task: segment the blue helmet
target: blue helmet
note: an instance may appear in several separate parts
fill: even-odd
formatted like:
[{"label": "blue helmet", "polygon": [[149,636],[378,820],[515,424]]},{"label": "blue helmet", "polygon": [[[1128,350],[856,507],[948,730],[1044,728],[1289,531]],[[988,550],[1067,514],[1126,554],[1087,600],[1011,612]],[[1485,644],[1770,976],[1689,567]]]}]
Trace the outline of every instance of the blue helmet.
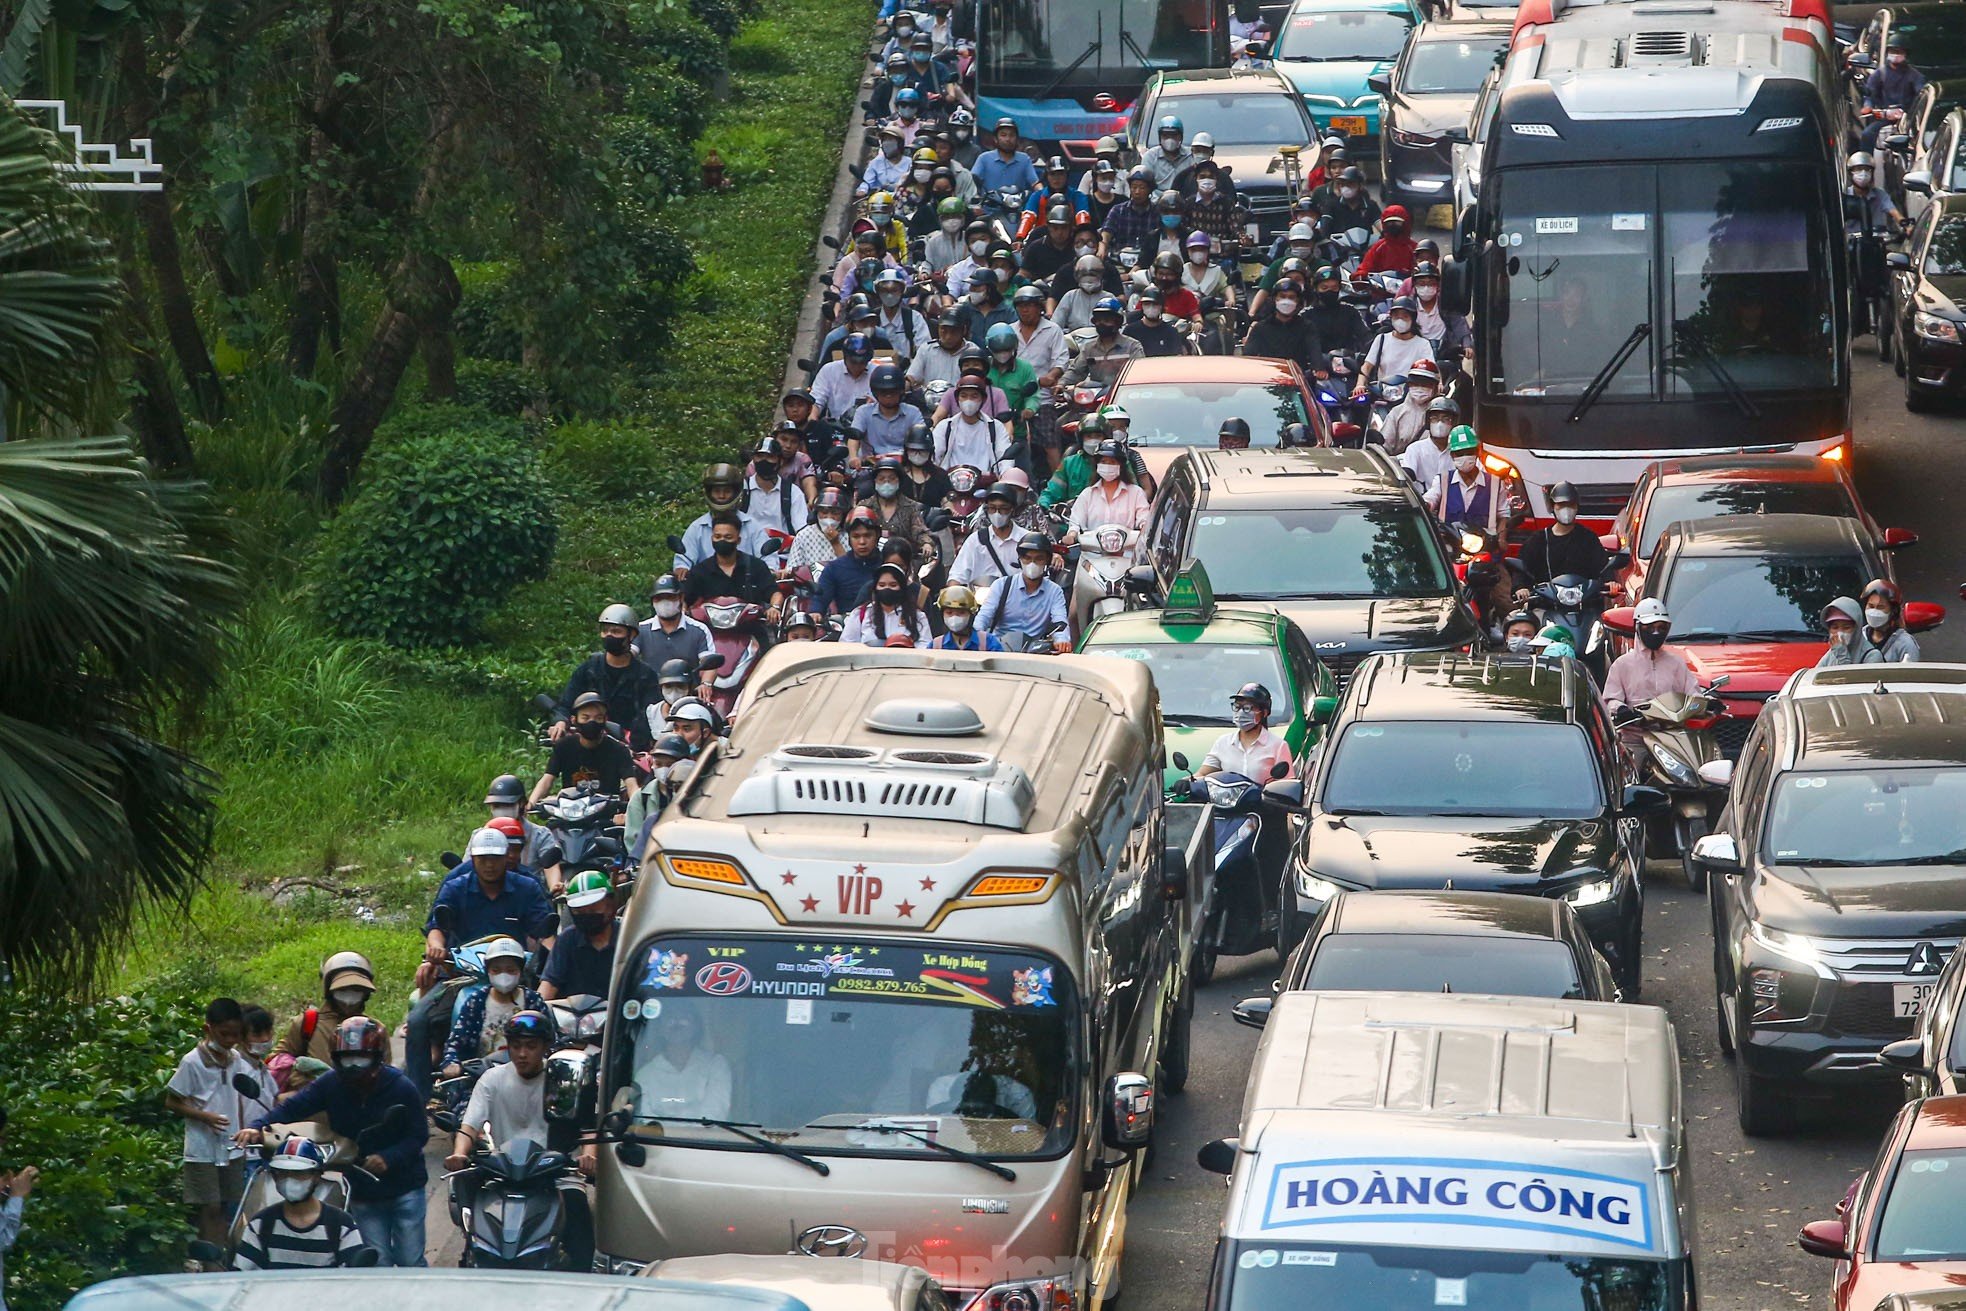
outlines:
[{"label": "blue helmet", "polygon": [[292,1137],[283,1142],[267,1162],[268,1168],[280,1172],[306,1172],[323,1170],[326,1163],[326,1155],[317,1144],[304,1138]]},{"label": "blue helmet", "polygon": [[922,92],[913,87],[904,87],[895,93],[893,98],[896,108],[906,105],[911,105],[919,108],[923,100]]},{"label": "blue helmet", "polygon": [[1161,118],[1157,126],[1157,135],[1172,132],[1178,134],[1184,133],[1184,125],[1181,119],[1177,116],[1170,114]]},{"label": "blue helmet", "polygon": [[873,342],[867,334],[853,333],[844,338],[842,345],[843,354],[847,357],[864,361],[871,358],[873,353]]},{"label": "blue helmet", "polygon": [[1113,295],[1106,295],[1097,300],[1092,307],[1091,315],[1095,317],[1104,314],[1111,314],[1124,317],[1126,310],[1125,303],[1120,297]]},{"label": "blue helmet", "polygon": [[1015,350],[1017,346],[1017,336],[1014,329],[1008,324],[1000,323],[992,326],[985,334],[985,347],[992,352],[1006,350]]}]

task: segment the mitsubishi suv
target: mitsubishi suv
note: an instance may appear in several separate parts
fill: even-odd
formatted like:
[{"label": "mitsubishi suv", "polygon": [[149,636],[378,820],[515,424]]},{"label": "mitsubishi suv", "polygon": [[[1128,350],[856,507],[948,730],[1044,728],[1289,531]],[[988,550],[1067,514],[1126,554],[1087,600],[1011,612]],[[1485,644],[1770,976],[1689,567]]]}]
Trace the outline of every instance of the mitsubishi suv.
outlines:
[{"label": "mitsubishi suv", "polygon": [[1766,1135],[1792,1128],[1800,1100],[1826,1098],[1853,1082],[1894,1081],[1900,1073],[1878,1061],[1882,1047],[1910,1037],[1948,959],[1966,931],[1966,665],[1912,663],[1803,670],[1792,676],[1760,715],[1736,765],[1716,760],[1702,770],[1712,782],[1731,776],[1731,797],[1715,832],[1695,843],[1694,859],[1708,871],[1720,1047],[1735,1057],[1738,1119],[1745,1134]]}]

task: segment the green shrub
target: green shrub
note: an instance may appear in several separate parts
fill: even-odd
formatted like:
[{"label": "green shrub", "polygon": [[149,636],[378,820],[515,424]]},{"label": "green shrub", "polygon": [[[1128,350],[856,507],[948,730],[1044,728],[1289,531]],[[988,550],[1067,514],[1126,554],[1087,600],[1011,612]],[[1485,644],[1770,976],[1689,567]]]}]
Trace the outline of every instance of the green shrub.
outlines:
[{"label": "green shrub", "polygon": [[556,426],[546,437],[541,462],[549,482],[563,495],[617,499],[641,498],[666,482],[651,433],[644,427],[577,421]]},{"label": "green shrub", "polygon": [[552,504],[529,447],[495,431],[453,430],[406,440],[372,457],[359,494],[328,530],[320,559],[319,591],[325,616],[345,636],[374,638],[405,647],[469,640],[512,585],[543,575],[551,562],[556,533]]},{"label": "green shrub", "polygon": [[543,381],[533,372],[521,364],[505,360],[462,358],[457,361],[456,373],[458,404],[466,408],[481,410],[491,414],[515,416],[539,400],[546,391]]},{"label": "green shrub", "polygon": [[466,356],[512,362],[520,360],[523,343],[523,314],[512,289],[512,265],[504,260],[456,264],[463,296],[452,320],[459,350]]}]

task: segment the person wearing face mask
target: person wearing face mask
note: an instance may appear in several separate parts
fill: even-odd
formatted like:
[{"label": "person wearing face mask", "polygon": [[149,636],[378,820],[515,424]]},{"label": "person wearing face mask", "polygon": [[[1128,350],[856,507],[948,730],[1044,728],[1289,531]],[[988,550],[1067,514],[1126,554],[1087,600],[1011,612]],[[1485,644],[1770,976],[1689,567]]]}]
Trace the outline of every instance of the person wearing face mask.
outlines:
[{"label": "person wearing face mask", "polygon": [[1016,356],[1032,369],[1036,389],[1048,390],[1055,387],[1069,359],[1069,351],[1064,334],[1046,315],[1047,294],[1038,286],[1026,286],[1018,290],[1012,300],[1017,320],[1011,325],[1016,332]]},{"label": "person wearing face mask", "polygon": [[994,150],[977,158],[970,167],[981,195],[990,195],[1008,187],[1026,193],[1036,188],[1040,180],[1036,167],[1029,155],[1018,149],[1019,133],[1015,121],[1007,117],[998,120],[994,128]]},{"label": "person wearing face mask", "polygon": [[1070,529],[1062,543],[1068,546],[1098,527],[1114,524],[1136,531],[1145,527],[1150,499],[1134,479],[1126,445],[1109,439],[1098,447],[1094,459],[1094,480],[1075,500],[1069,516]]},{"label": "person wearing face mask", "polygon": [[991,584],[980,603],[978,625],[981,630],[996,635],[1006,646],[1021,650],[1047,646],[1058,654],[1071,651],[1066,599],[1060,586],[1048,576],[1053,553],[1052,542],[1043,532],[1022,533],[1018,541],[1018,572],[1003,576]]},{"label": "person wearing face mask", "polygon": [[1514,595],[1525,600],[1533,587],[1564,575],[1577,575],[1594,579],[1601,577],[1609,562],[1609,554],[1596,534],[1578,526],[1579,494],[1573,484],[1563,481],[1550,486],[1548,496],[1554,523],[1527,536],[1517,556],[1521,583]]},{"label": "person wearing face mask", "polygon": [[321,1003],[305,1008],[292,1020],[278,1045],[277,1052],[293,1059],[308,1058],[325,1061],[330,1057],[332,1036],[342,1020],[365,1014],[375,987],[373,968],[367,958],[356,952],[346,951],[331,954],[325,958],[319,972],[322,992]]},{"label": "person wearing face mask", "polygon": [[1862,609],[1862,624],[1849,645],[1852,658],[1847,663],[1864,664],[1914,662],[1921,658],[1917,642],[1902,625],[1902,604],[1899,589],[1888,580],[1876,579],[1866,584],[1858,599]]},{"label": "person wearing face mask", "polygon": [[182,1162],[183,1200],[190,1207],[200,1239],[223,1244],[230,1217],[244,1193],[243,1155],[231,1136],[243,1120],[242,1099],[231,1083],[238,1074],[249,1072],[235,1051],[244,1040],[243,1011],[237,1001],[223,996],[210,1002],[205,1011],[203,1036],[197,1046],[181,1058],[166,1087],[163,1103],[165,1110],[181,1118],[184,1124]]},{"label": "person wearing face mask", "polygon": [[975,630],[974,621],[980,604],[969,586],[953,584],[943,589],[937,599],[945,631],[930,643],[931,649],[965,651],[983,653],[1004,651],[1003,644],[994,634]]},{"label": "person wearing face mask", "polygon": [[1251,315],[1260,318],[1267,312],[1277,283],[1291,276],[1284,266],[1289,260],[1309,261],[1315,257],[1318,237],[1316,229],[1311,222],[1297,221],[1288,229],[1282,248],[1272,260],[1258,280],[1257,289],[1251,300]]},{"label": "person wearing face mask", "polygon": [[1159,148],[1144,155],[1143,163],[1152,169],[1153,186],[1156,192],[1163,191],[1174,185],[1175,179],[1193,163],[1193,155],[1184,142],[1184,125],[1176,115],[1162,116],[1157,125],[1156,136]]},{"label": "person wearing face mask", "polygon": [[1642,704],[1669,691],[1691,696],[1699,691],[1700,683],[1684,653],[1665,645],[1670,629],[1670,617],[1663,603],[1656,596],[1639,600],[1633,616],[1638,645],[1618,657],[1609,667],[1603,688],[1604,701],[1613,712]]},{"label": "person wearing face mask", "polygon": [[1125,305],[1117,296],[1104,296],[1094,304],[1091,321],[1097,335],[1082,348],[1061,377],[1056,395],[1060,404],[1069,403],[1072,390],[1089,378],[1103,386],[1110,386],[1126,361],[1145,357],[1144,349],[1138,341],[1121,333],[1125,318]]},{"label": "person wearing face mask", "polygon": [[796,570],[803,569],[816,571],[846,553],[848,545],[843,528],[846,511],[851,507],[849,497],[843,489],[830,486],[821,492],[814,506],[813,520],[793,541],[786,559],[787,567]]},{"label": "person wearing face mask", "polygon": [[[635,743],[645,708],[660,698],[657,672],[637,657],[633,643],[639,625],[632,608],[617,603],[606,608],[598,619],[603,648],[574,669],[558,703],[558,712],[548,731],[550,741],[557,744],[567,738],[573,709],[584,695],[595,694],[609,706],[618,707]],[[736,520],[735,511],[725,510],[716,513],[728,520]],[[734,533],[741,540],[741,519]],[[635,748],[645,749],[645,742]]]},{"label": "person wearing face mask", "polygon": [[1140,343],[1145,355],[1150,358],[1176,356],[1186,353],[1186,336],[1168,322],[1160,289],[1156,286],[1150,286],[1137,293],[1134,312],[1129,315],[1123,330],[1125,335]]},{"label": "person wearing face mask", "polygon": [[607,875],[598,871],[584,871],[569,882],[565,900],[576,931],[559,935],[540,975],[539,996],[546,1001],[578,995],[607,996],[611,987],[616,950],[618,904]]},{"label": "person wearing face mask", "polygon": [[1202,303],[1218,299],[1224,306],[1233,307],[1237,302],[1235,289],[1223,267],[1214,258],[1214,243],[1206,231],[1190,232],[1184,243],[1185,255],[1181,276],[1181,285]]},{"label": "person wearing face mask", "polygon": [[[778,597],[775,572],[764,560],[741,549],[741,525],[735,514],[726,512],[714,518],[712,531],[713,557],[691,573],[684,586],[684,605],[694,607],[719,598],[730,597],[768,609],[775,619]],[[636,749],[647,749],[644,741]]]},{"label": "person wearing face mask", "polygon": [[1858,602],[1847,596],[1839,596],[1828,603],[1820,613],[1819,618],[1828,633],[1828,647],[1817,662],[1817,667],[1832,667],[1859,664],[1865,654],[1865,643],[1859,639],[1860,629],[1864,626],[1865,616]]},{"label": "person wearing face mask", "polygon": [[1102,299],[1115,293],[1120,282],[1106,262],[1095,254],[1081,255],[1073,265],[1071,284],[1064,291],[1058,291],[1056,279],[1053,285],[1055,294],[1052,307],[1052,321],[1064,334],[1091,325],[1092,308]]},{"label": "person wearing face mask", "polygon": [[269,1123],[299,1121],[325,1112],[329,1127],[341,1137],[362,1141],[369,1154],[360,1159],[361,1171],[349,1173],[352,1213],[366,1244],[376,1249],[384,1266],[420,1267],[425,1265],[425,1187],[427,1180],[423,1151],[429,1133],[424,1096],[404,1073],[387,1064],[387,1036],[381,1024],[367,1016],[345,1020],[334,1032],[330,1070],[287,1099],[274,1114],[259,1117],[234,1138],[241,1147],[259,1144]]},{"label": "person wearing face mask", "polygon": [[[259,1096],[247,1097],[241,1092],[243,1112],[249,1116],[272,1110],[278,1102],[281,1091],[278,1074],[269,1064],[275,1052],[274,1017],[265,1007],[248,1004],[243,1006],[244,1042],[234,1051],[245,1070],[259,1085]],[[262,1164],[256,1157],[248,1157],[245,1163],[248,1188]]]},{"label": "person wearing face mask", "polygon": [[1328,220],[1332,231],[1343,232],[1358,228],[1372,229],[1379,223],[1381,216],[1380,206],[1368,195],[1362,170],[1357,165],[1346,165],[1333,180],[1329,197],[1321,206],[1321,211]]},{"label": "person wearing face mask", "polygon": [[901,457],[885,456],[876,462],[870,482],[872,495],[859,503],[859,508],[872,512],[880,538],[901,537],[918,544],[930,536],[919,504],[904,493]]},{"label": "person wearing face mask", "polygon": [[1243,234],[1236,220],[1237,197],[1232,184],[1224,177],[1221,167],[1212,159],[1198,161],[1183,179],[1186,204],[1186,227],[1191,232],[1201,232],[1227,247],[1241,242]]},{"label": "person wearing face mask", "polygon": [[856,197],[863,198],[877,192],[891,191],[905,182],[913,164],[906,154],[906,133],[898,124],[888,123],[879,130],[877,152],[867,164],[856,190]]},{"label": "person wearing face mask", "polygon": [[1468,368],[1473,356],[1472,331],[1465,316],[1443,308],[1440,297],[1441,279],[1439,265],[1423,259],[1414,265],[1409,285],[1417,308],[1418,333],[1429,342],[1437,359],[1460,358]]},{"label": "person wearing face mask", "polygon": [[781,475],[781,452],[776,442],[767,437],[752,451],[742,501],[745,513],[760,531],[767,533],[776,532],[789,539],[808,523],[807,500],[803,490],[790,478]]},{"label": "person wearing face mask", "polygon": [[[963,310],[968,303],[972,280],[977,273],[989,268],[990,229],[982,219],[973,219],[965,226],[962,238],[964,249],[963,257],[950,267],[944,275],[944,289],[953,309]],[[964,312],[965,332],[968,315]]]},{"label": "person wearing face mask", "polygon": [[[1472,427],[1460,424],[1450,432],[1447,450],[1453,461],[1452,470],[1441,477],[1427,494],[1428,506],[1445,525],[1458,523],[1485,529],[1496,536],[1499,549],[1506,546],[1506,535],[1509,519],[1506,489],[1499,479],[1483,467],[1480,460],[1478,439]],[[1497,588],[1502,586],[1498,576]]]},{"label": "person wearing face mask", "polygon": [[795,436],[806,457],[816,466],[827,460],[841,442],[839,428],[821,414],[811,390],[801,385],[788,389],[780,401],[784,416],[778,431]]},{"label": "person wearing face mask", "polygon": [[1386,208],[1381,217],[1381,237],[1364,253],[1357,271],[1358,276],[1387,272],[1410,275],[1416,261],[1415,243],[1408,233],[1410,222],[1409,215],[1403,206],[1395,204]]},{"label": "person wearing face mask", "polygon": [[927,647],[933,636],[928,623],[917,602],[914,583],[902,565],[884,562],[877,568],[873,587],[866,602],[848,614],[840,639],[841,643],[885,647],[896,634],[908,637],[916,647]]},{"label": "person wearing face mask", "polygon": [[1448,449],[1450,438],[1460,419],[1459,405],[1450,397],[1437,395],[1426,407],[1425,440],[1414,440],[1399,457],[1401,466],[1418,488],[1429,489],[1454,471],[1454,458]]},{"label": "person wearing face mask", "polygon": [[914,162],[912,156],[923,128],[921,115],[925,97],[917,86],[902,86],[893,96],[895,115],[890,124],[901,131],[904,150],[911,152],[909,175],[893,189],[898,193],[906,190],[913,179]]},{"label": "person wearing face mask", "polygon": [[954,491],[946,470],[936,460],[936,439],[926,424],[912,429],[904,440],[902,459],[902,494],[922,506],[940,506]]},{"label": "person wearing face mask", "polygon": [[[972,174],[968,166],[973,154],[965,155],[960,151],[952,126],[946,125],[930,137],[930,144],[936,153],[938,171],[945,169],[952,175],[954,187],[953,194],[971,206],[976,205],[979,194]],[[967,114],[960,110],[956,113]]]},{"label": "person wearing face mask", "polygon": [[1853,335],[1871,332],[1870,302],[1885,282],[1884,243],[1903,232],[1908,226],[1882,186],[1876,186],[1876,161],[1866,150],[1852,154],[1846,164],[1849,181],[1843,200],[1845,237],[1858,239],[1853,255],[1851,286]]},{"label": "person wearing face mask", "polygon": [[1874,150],[1883,132],[1902,124],[1905,112],[1913,106],[1926,84],[1925,76],[1910,62],[1906,44],[1894,36],[1888,41],[1884,65],[1873,70],[1865,79],[1861,93],[1864,116],[1869,121],[1863,132],[1862,143],[1866,150]]},{"label": "person wearing face mask", "polygon": [[964,201],[955,195],[937,201],[934,206],[935,228],[921,244],[922,258],[936,274],[943,274],[960,262],[967,255],[963,237],[968,210]]},{"label": "person wearing face mask", "polygon": [[874,570],[878,563],[877,549],[881,534],[879,517],[873,510],[862,506],[856,506],[847,513],[845,533],[848,541],[848,552],[827,565],[813,590],[810,608],[821,617],[836,614],[845,615],[856,605],[873,582]]},{"label": "person wearing face mask", "polygon": [[1160,292],[1165,317],[1174,322],[1186,321],[1198,332],[1201,327],[1201,306],[1198,298],[1183,285],[1184,260],[1182,254],[1172,251],[1164,251],[1153,259],[1149,274],[1150,283]]},{"label": "person wearing face mask", "polygon": [[1267,721],[1272,709],[1272,697],[1261,683],[1247,683],[1230,697],[1232,729],[1218,738],[1195,773],[1198,778],[1220,773],[1236,774],[1259,783],[1268,783],[1276,763],[1293,766],[1289,745],[1282,738],[1268,730]]},{"label": "person wearing face mask", "polygon": [[804,442],[804,435],[798,427],[788,421],[782,421],[775,425],[765,443],[773,449],[772,459],[776,462],[779,477],[789,481],[802,495],[808,506],[817,492],[817,465],[814,457],[807,452]]},{"label": "person wearing face mask", "polygon": [[973,590],[981,590],[1015,568],[1017,557],[1016,543],[1021,531],[1015,521],[1017,499],[1016,490],[999,483],[991,486],[985,496],[982,522],[975,527],[958,552],[950,570],[950,583]]},{"label": "person wearing face mask", "polygon": [[973,111],[965,107],[953,110],[947,121],[952,143],[952,156],[954,161],[973,173],[974,164],[984,151],[984,144],[978,139],[976,119]]},{"label": "person wearing face mask", "polygon": [[909,365],[906,376],[909,386],[919,391],[932,383],[941,382],[953,387],[961,378],[961,358],[963,350],[969,345],[963,317],[959,310],[949,308],[936,319],[934,337]]},{"label": "person wearing face mask", "polygon": [[1325,347],[1313,322],[1302,312],[1303,296],[1301,285],[1293,281],[1278,283],[1267,315],[1254,321],[1244,339],[1240,353],[1246,356],[1293,360],[1307,375],[1325,367]]},{"label": "person wearing face mask", "polygon": [[[621,797],[631,795],[635,786],[632,754],[627,744],[609,734],[610,704],[599,692],[589,691],[580,694],[573,702],[571,730],[555,741],[545,771],[535,785],[529,801],[534,805],[558,788],[586,782],[594,782],[600,792]],[[647,734],[646,702],[631,716],[639,733]],[[651,702],[659,693],[655,671],[649,671]]]},{"label": "person wearing face mask", "polygon": [[[1065,228],[1063,244],[1068,250],[1073,216],[1087,207],[1090,198],[1069,184],[1069,167],[1063,156],[1053,156],[1046,163],[1041,185],[1027,197],[1016,236],[1021,240],[1036,236],[1035,231],[1041,223],[1048,225],[1054,221],[1053,215],[1063,213]],[[1048,276],[1048,272],[1037,276]]]},{"label": "person wearing face mask", "polygon": [[732,512],[739,514],[743,530],[743,549],[756,554],[761,551],[766,539],[762,530],[745,512],[744,498],[746,479],[740,468],[726,462],[718,462],[705,469],[702,481],[706,509],[682,533],[682,548],[672,558],[672,570],[679,578],[686,577],[689,570],[713,553],[710,541],[712,517],[717,513]]},{"label": "person wearing face mask", "polygon": [[877,277],[874,285],[875,301],[875,319],[872,330],[888,339],[903,365],[927,344],[929,335],[926,319],[911,306],[904,303],[907,289],[907,279],[899,269],[884,269]]},{"label": "person wearing face mask", "polygon": [[861,406],[854,414],[849,425],[849,461],[857,468],[876,458],[899,453],[903,438],[911,427],[925,420],[918,407],[903,400],[905,376],[900,368],[890,363],[881,363],[871,371],[870,390],[874,404]]},{"label": "person wearing face mask", "polygon": [[1538,632],[1538,625],[1534,616],[1527,612],[1518,610],[1509,614],[1503,624],[1502,633],[1503,646],[1510,654],[1527,655],[1532,653],[1532,644]]},{"label": "person wearing face mask", "polygon": [[1109,209],[1102,223],[1102,245],[1099,253],[1103,259],[1114,259],[1120,250],[1129,247],[1145,249],[1156,239],[1159,225],[1159,213],[1153,202],[1155,191],[1153,168],[1141,164],[1129,171],[1126,178],[1127,198]]},{"label": "person wearing face mask", "polygon": [[[1350,356],[1362,355],[1375,337],[1359,311],[1342,300],[1342,281],[1335,266],[1326,265],[1318,267],[1313,276],[1311,298],[1304,312],[1316,328],[1325,351],[1341,351]],[[1320,363],[1320,373],[1328,371],[1324,363]]]},{"label": "person wearing face mask", "polygon": [[1127,195],[1122,172],[1114,159],[1101,158],[1088,170],[1081,188],[1087,198],[1086,213],[1097,237],[1113,207],[1126,203]]},{"label": "person wearing face mask", "polygon": [[1011,324],[1015,319],[1015,312],[1006,297],[1007,281],[992,268],[981,268],[971,275],[966,297],[958,309],[963,316],[966,333],[973,344],[986,347],[987,335],[993,327]]},{"label": "person wearing face mask", "polygon": [[692,667],[699,656],[713,647],[712,636],[707,626],[684,612],[682,586],[673,574],[663,574],[651,587],[652,616],[637,627],[635,643],[640,659],[658,674],[657,703],[667,700],[661,684],[661,671],[673,661]]},{"label": "person wearing face mask", "polygon": [[[650,765],[647,778],[630,802],[624,817],[624,831],[630,860],[638,864],[646,853],[648,833],[680,786],[676,765],[691,758],[691,747],[680,731],[670,731],[659,738],[647,757]],[[555,938],[553,952],[557,954],[563,946],[580,935],[564,931]],[[575,876],[568,884],[568,897],[593,872],[589,871]],[[578,994],[583,989],[573,988],[563,992],[550,992],[542,982],[542,994],[550,1000],[553,996]],[[594,995],[606,995],[606,981]],[[570,913],[575,929],[580,927],[578,918]],[[811,616],[801,614],[802,618],[810,625]],[[551,970],[553,957],[549,956],[547,969]]]},{"label": "person wearing face mask", "polygon": [[1384,418],[1379,436],[1388,453],[1397,457],[1426,433],[1427,408],[1439,393],[1439,369],[1430,361],[1419,361],[1406,377],[1405,393],[1400,403],[1390,408]]},{"label": "person wearing face mask", "polygon": [[326,1159],[323,1149],[313,1142],[296,1136],[282,1143],[265,1167],[275,1175],[280,1201],[248,1218],[241,1233],[232,1268],[239,1270],[354,1268],[366,1246],[353,1215],[322,1202],[318,1196]]},{"label": "person wearing face mask", "polygon": [[[987,388],[986,380],[969,376],[954,389],[957,412],[939,423],[933,431],[933,462],[943,470],[967,466],[993,475],[1005,466],[1006,452],[1014,439],[1007,425],[983,413]],[[925,504],[940,504],[947,494],[943,496],[921,502]]]},{"label": "person wearing face mask", "polygon": [[1417,305],[1410,297],[1395,297],[1389,306],[1387,321],[1389,330],[1378,335],[1366,352],[1354,390],[1355,398],[1367,395],[1367,385],[1373,377],[1395,378],[1407,375],[1420,360],[1434,361],[1432,345],[1417,332]]},{"label": "person wearing face mask", "polygon": [[442,1072],[445,1079],[460,1077],[464,1062],[490,1056],[505,1049],[505,1032],[508,1021],[518,1012],[544,1009],[538,993],[522,985],[527,952],[514,940],[505,937],[488,944],[482,952],[488,987],[469,992],[458,1011],[444,1052]]}]

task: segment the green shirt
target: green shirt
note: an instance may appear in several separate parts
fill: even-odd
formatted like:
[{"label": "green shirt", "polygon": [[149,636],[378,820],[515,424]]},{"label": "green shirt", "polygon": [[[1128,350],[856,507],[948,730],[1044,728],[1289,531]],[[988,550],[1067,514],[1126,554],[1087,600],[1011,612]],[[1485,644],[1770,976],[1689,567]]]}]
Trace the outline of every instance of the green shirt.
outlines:
[{"label": "green shirt", "polygon": [[1066,455],[1039,496],[1039,504],[1047,507],[1072,501],[1089,485],[1093,475],[1092,462],[1080,451],[1074,451]]}]

